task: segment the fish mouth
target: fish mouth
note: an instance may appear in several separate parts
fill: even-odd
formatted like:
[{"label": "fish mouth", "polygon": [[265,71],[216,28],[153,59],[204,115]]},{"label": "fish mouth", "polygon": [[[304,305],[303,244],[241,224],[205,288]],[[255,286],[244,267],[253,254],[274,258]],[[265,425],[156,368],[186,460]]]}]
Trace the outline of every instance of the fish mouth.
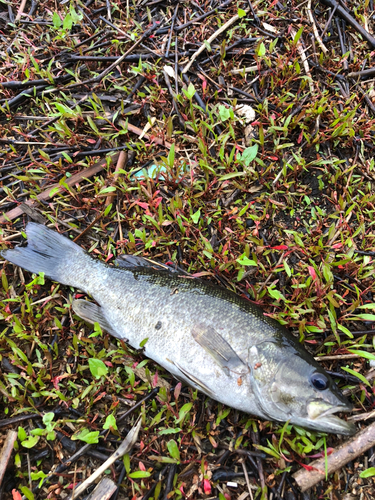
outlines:
[{"label": "fish mouth", "polygon": [[341,412],[350,412],[353,406],[348,403],[343,405],[332,406],[321,401],[313,401],[308,404],[307,410],[309,419],[316,429],[321,431],[346,435],[353,435],[357,430],[355,425],[340,418],[334,414]]}]

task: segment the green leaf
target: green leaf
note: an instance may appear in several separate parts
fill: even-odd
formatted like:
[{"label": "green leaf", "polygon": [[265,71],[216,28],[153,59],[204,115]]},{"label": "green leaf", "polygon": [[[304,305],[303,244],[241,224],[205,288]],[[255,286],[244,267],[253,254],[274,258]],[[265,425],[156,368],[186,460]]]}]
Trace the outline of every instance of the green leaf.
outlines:
[{"label": "green leaf", "polygon": [[[375,303],[370,303],[372,304],[367,304],[357,307],[360,309],[375,309]],[[369,469],[368,469],[366,470],[371,470]],[[363,472],[365,472],[364,470]]]},{"label": "green leaf", "polygon": [[195,213],[191,215],[191,217],[194,223],[197,224],[201,215],[201,212],[199,208]]},{"label": "green leaf", "polygon": [[295,36],[293,41],[295,42],[293,43],[297,43],[301,36],[304,28],[303,25],[298,31]]},{"label": "green leaf", "polygon": [[240,8],[238,10],[238,14],[239,18],[245,17],[246,15],[246,11]]},{"label": "green leaf", "polygon": [[359,474],[360,478],[366,478],[370,477],[375,476],[375,467],[371,467],[363,471]]},{"label": "green leaf", "polygon": [[230,110],[226,106],[220,105],[219,108],[219,115],[221,120],[224,121],[228,120],[230,117]]},{"label": "green leaf", "polygon": [[70,13],[68,13],[64,19],[63,23],[63,27],[64,29],[69,30],[71,29],[73,25],[73,21],[72,17]]},{"label": "green leaf", "polygon": [[81,440],[89,444],[95,444],[99,442],[99,431],[92,431],[92,432],[88,429],[83,429],[82,431],[77,434],[74,434],[71,439],[74,440]]},{"label": "green leaf", "polygon": [[99,194],[103,194],[111,192],[115,192],[116,191],[116,187],[112,186],[107,187],[102,189],[101,190]]},{"label": "green leaf", "polygon": [[194,86],[191,82],[187,90],[183,89],[183,91],[186,97],[190,100],[194,97],[196,91]]},{"label": "green leaf", "polygon": [[24,441],[27,437],[26,431],[21,427],[18,427],[18,439],[20,442]]},{"label": "green leaf", "polygon": [[258,150],[258,144],[254,144],[254,145],[245,149],[242,154],[237,155],[237,159],[238,159],[244,162],[245,166],[249,166],[252,161],[256,158]]},{"label": "green leaf", "polygon": [[366,385],[370,387],[371,387],[371,385],[367,379],[361,374],[347,367],[342,367],[344,366],[340,367],[345,371],[358,378]]},{"label": "green leaf", "polygon": [[131,478],[134,479],[146,478],[151,476],[151,473],[147,471],[136,471],[129,474],[130,479]]},{"label": "green leaf", "polygon": [[143,348],[146,344],[149,339],[147,338],[143,339],[140,343],[140,348]]},{"label": "green leaf", "polygon": [[158,434],[161,435],[166,435],[171,434],[178,433],[182,431],[182,429],[178,427],[174,428],[169,428],[161,429]]},{"label": "green leaf", "polygon": [[353,317],[347,319],[351,321],[357,320],[374,321],[375,321],[375,315],[373,314],[368,314],[364,313],[362,314],[358,314]]},{"label": "green leaf", "polygon": [[250,259],[245,255],[244,254],[235,261],[239,263],[239,264],[247,266],[257,266],[257,263],[253,260]]},{"label": "green leaf", "polygon": [[14,463],[17,468],[20,468],[21,466],[21,458],[19,453],[16,453],[14,459]]},{"label": "green leaf", "polygon": [[129,474],[131,469],[130,458],[130,457],[128,453],[123,456],[123,461],[125,469],[127,474]]},{"label": "green leaf", "polygon": [[31,435],[36,436],[41,436],[45,435],[46,432],[45,429],[35,428],[37,429],[32,429],[30,432]]},{"label": "green leaf", "polygon": [[30,489],[25,486],[21,486],[20,489],[23,494],[27,499],[28,500],[33,500],[35,499],[34,495]]},{"label": "green leaf", "polygon": [[180,453],[176,441],[172,439],[167,443],[167,447],[170,454],[172,458],[176,459],[176,460],[180,461]]},{"label": "green leaf", "polygon": [[172,144],[168,155],[167,162],[170,168],[173,168],[175,159],[175,145],[173,142]]},{"label": "green leaf", "polygon": [[74,112],[68,107],[61,103],[57,102],[54,103],[60,113],[65,116],[69,116],[74,115]]},{"label": "green leaf", "polygon": [[47,426],[54,418],[54,413],[52,412],[50,412],[43,415],[43,423]]},{"label": "green leaf", "polygon": [[263,42],[261,42],[257,50],[257,55],[261,57],[265,55],[266,51],[266,50],[265,46]]},{"label": "green leaf", "polygon": [[54,28],[56,28],[57,29],[61,27],[62,22],[60,17],[57,12],[54,12],[52,19]]},{"label": "green leaf", "polygon": [[44,479],[49,476],[42,471],[37,471],[39,472],[31,472],[30,475],[32,480],[34,480],[41,479],[39,483],[39,487],[41,487],[42,484]]},{"label": "green leaf", "polygon": [[94,358],[89,358],[88,360],[89,366],[91,373],[94,377],[98,379],[102,376],[104,376],[108,373],[108,369],[102,361],[98,359]]},{"label": "green leaf", "polygon": [[348,349],[349,352],[357,355],[364,358],[371,360],[375,360],[375,354],[366,351],[354,349]]},{"label": "green leaf", "polygon": [[244,172],[233,172],[226,174],[222,176],[217,180],[222,181],[230,179],[241,176],[245,176],[247,174]]},{"label": "green leaf", "polygon": [[52,441],[56,439],[56,435],[55,431],[51,431],[47,433],[46,438],[48,441]]},{"label": "green leaf", "polygon": [[32,448],[37,444],[39,440],[39,436],[30,436],[25,440],[21,442],[22,446],[26,448]]},{"label": "green leaf", "polygon": [[179,412],[179,417],[176,421],[176,424],[180,423],[184,419],[187,414],[191,409],[193,405],[191,404],[193,403],[185,403],[181,408]]},{"label": "green leaf", "polygon": [[104,429],[108,429],[112,428],[117,431],[117,427],[116,420],[113,414],[109,414],[111,415],[108,415],[105,422],[103,426]]}]

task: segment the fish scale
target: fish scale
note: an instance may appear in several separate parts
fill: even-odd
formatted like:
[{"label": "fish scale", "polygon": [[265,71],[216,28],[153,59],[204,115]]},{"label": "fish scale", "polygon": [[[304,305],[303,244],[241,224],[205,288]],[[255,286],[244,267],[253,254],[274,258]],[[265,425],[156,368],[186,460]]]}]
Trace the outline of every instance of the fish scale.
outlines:
[{"label": "fish scale", "polygon": [[282,422],[289,421],[294,424],[325,432],[352,434],[356,427],[333,414],[342,411],[351,411],[351,405],[343,396],[330,377],[287,329],[274,320],[265,316],[260,308],[232,292],[189,277],[166,271],[138,256],[126,259],[118,267],[110,266],[90,256],[80,247],[64,236],[39,224],[29,223],[26,228],[28,245],[7,250],[0,253],[9,261],[35,273],[43,273],[48,277],[63,284],[78,288],[91,296],[97,303],[81,299],[73,301],[73,309],[80,317],[91,323],[98,322],[103,329],[118,338],[126,340],[135,349],[145,342],[145,354],[177,377],[220,402],[259,417]]}]

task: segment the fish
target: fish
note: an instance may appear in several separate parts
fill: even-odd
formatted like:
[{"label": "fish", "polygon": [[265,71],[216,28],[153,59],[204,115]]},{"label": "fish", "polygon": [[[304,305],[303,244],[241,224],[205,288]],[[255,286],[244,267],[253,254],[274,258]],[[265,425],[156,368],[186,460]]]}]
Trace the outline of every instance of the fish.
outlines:
[{"label": "fish", "polygon": [[356,425],[338,417],[335,413],[352,411],[352,405],[342,394],[329,375],[285,327],[265,315],[262,309],[231,291],[185,275],[167,270],[139,256],[124,255],[112,266],[92,257],[81,247],[65,236],[40,224],[29,222],[26,227],[27,245],[1,251],[1,255],[11,263],[33,273],[42,273],[52,280],[83,291],[94,300],[74,299],[71,307],[79,317],[91,324],[98,323],[102,329],[136,349],[143,348],[145,356],[155,361],[178,379],[223,404],[268,421],[284,422],[320,432],[350,435],[356,431]]}]

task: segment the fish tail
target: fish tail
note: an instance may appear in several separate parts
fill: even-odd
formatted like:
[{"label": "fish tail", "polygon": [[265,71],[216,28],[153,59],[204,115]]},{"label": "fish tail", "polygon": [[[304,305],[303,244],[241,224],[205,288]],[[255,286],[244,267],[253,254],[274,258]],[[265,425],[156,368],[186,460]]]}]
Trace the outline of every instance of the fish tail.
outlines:
[{"label": "fish tail", "polygon": [[82,248],[66,237],[40,224],[31,222],[26,225],[27,242],[27,246],[6,250],[1,252],[2,257],[14,264],[36,274],[43,272],[46,277],[63,284],[76,287],[86,291],[87,273],[87,267],[91,259]]}]

